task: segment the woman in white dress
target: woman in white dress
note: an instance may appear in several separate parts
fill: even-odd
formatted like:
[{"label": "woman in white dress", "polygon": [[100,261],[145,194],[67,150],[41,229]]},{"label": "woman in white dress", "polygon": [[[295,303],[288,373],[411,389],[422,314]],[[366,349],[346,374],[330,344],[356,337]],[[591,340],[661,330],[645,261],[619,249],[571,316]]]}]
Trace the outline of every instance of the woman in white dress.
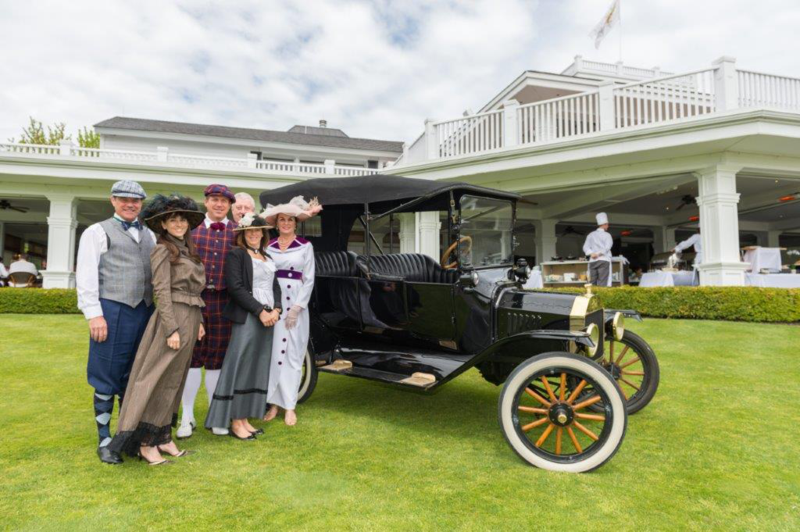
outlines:
[{"label": "woman in white dress", "polygon": [[301,197],[296,197],[286,204],[268,207],[262,214],[269,224],[278,228],[279,236],[268,244],[267,253],[277,266],[276,276],[280,285],[284,313],[275,326],[267,401],[271,406],[263,420],[270,421],[276,417],[280,408],[285,410],[285,423],[292,427],[297,421],[295,410],[302,374],[302,369],[308,343],[310,322],[307,308],[314,287],[314,250],[310,242],[296,235],[297,223],[304,221],[317,214],[322,208],[315,199],[308,203]]}]

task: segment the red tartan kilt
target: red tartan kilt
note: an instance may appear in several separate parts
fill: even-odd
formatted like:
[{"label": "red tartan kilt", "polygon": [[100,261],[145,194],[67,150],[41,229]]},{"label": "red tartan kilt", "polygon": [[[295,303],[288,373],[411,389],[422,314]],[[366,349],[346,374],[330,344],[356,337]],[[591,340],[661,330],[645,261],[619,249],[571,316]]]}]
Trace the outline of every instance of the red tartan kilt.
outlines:
[{"label": "red tartan kilt", "polygon": [[206,334],[203,340],[195,345],[191,364],[192,368],[204,367],[213,370],[221,369],[230,338],[232,323],[221,316],[228,301],[227,290],[217,291],[207,290],[203,292],[202,297],[206,305],[202,310],[203,321]]}]

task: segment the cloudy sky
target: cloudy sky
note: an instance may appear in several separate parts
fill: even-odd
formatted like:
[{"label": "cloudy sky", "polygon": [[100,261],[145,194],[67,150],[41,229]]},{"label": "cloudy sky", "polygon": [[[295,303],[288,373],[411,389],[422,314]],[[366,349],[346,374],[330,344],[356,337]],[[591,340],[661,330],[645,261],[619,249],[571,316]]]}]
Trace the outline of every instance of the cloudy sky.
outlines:
[{"label": "cloudy sky", "polygon": [[[525,69],[561,72],[578,53],[586,58],[612,62],[618,60],[618,27],[596,51],[588,34],[612,0],[301,0],[242,0],[218,2],[162,0],[114,1],[37,1],[0,0],[0,141],[16,135],[30,115],[47,123],[65,121],[70,131],[116,115],[281,130],[296,124],[315,125],[322,117],[351,136],[409,141],[422,131],[424,118],[456,118],[466,109],[477,110]],[[722,55],[732,55],[745,68],[800,77],[800,1],[790,0],[622,0],[622,58],[626,64],[675,71],[703,68]]]}]

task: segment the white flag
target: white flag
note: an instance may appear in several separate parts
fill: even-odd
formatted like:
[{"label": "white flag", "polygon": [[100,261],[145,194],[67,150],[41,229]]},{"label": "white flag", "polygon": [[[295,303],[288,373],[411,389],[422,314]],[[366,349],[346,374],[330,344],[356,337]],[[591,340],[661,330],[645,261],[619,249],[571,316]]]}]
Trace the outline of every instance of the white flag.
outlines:
[{"label": "white flag", "polygon": [[611,30],[620,20],[620,0],[614,0],[603,18],[595,27],[589,35],[595,39],[595,48],[598,49],[602,41]]}]

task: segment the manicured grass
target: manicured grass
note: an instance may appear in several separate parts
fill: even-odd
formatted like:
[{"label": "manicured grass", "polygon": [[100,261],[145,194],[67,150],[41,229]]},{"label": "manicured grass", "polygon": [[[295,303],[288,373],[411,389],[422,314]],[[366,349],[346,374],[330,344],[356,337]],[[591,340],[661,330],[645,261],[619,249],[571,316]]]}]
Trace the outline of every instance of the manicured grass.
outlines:
[{"label": "manicured grass", "polygon": [[[91,410],[91,390],[85,380],[87,334],[85,322],[78,316],[1,316],[0,469],[0,526],[9,530],[196,529],[500,529],[507,530],[670,529],[800,529],[800,363],[798,359],[800,327],[716,322],[652,320],[629,326],[653,345],[662,366],[661,388],[651,405],[630,419],[626,438],[618,454],[598,472],[582,475],[556,474],[532,468],[521,462],[506,444],[496,422],[498,388],[483,381],[475,370],[455,380],[433,396],[423,396],[340,376],[322,375],[314,396],[298,410],[300,424],[290,429],[279,421],[266,424],[266,434],[255,443],[215,437],[202,430],[183,445],[198,452],[169,467],[150,468],[130,458],[119,468],[100,464],[95,455],[96,435]],[[207,409],[201,394],[199,421]]]}]

